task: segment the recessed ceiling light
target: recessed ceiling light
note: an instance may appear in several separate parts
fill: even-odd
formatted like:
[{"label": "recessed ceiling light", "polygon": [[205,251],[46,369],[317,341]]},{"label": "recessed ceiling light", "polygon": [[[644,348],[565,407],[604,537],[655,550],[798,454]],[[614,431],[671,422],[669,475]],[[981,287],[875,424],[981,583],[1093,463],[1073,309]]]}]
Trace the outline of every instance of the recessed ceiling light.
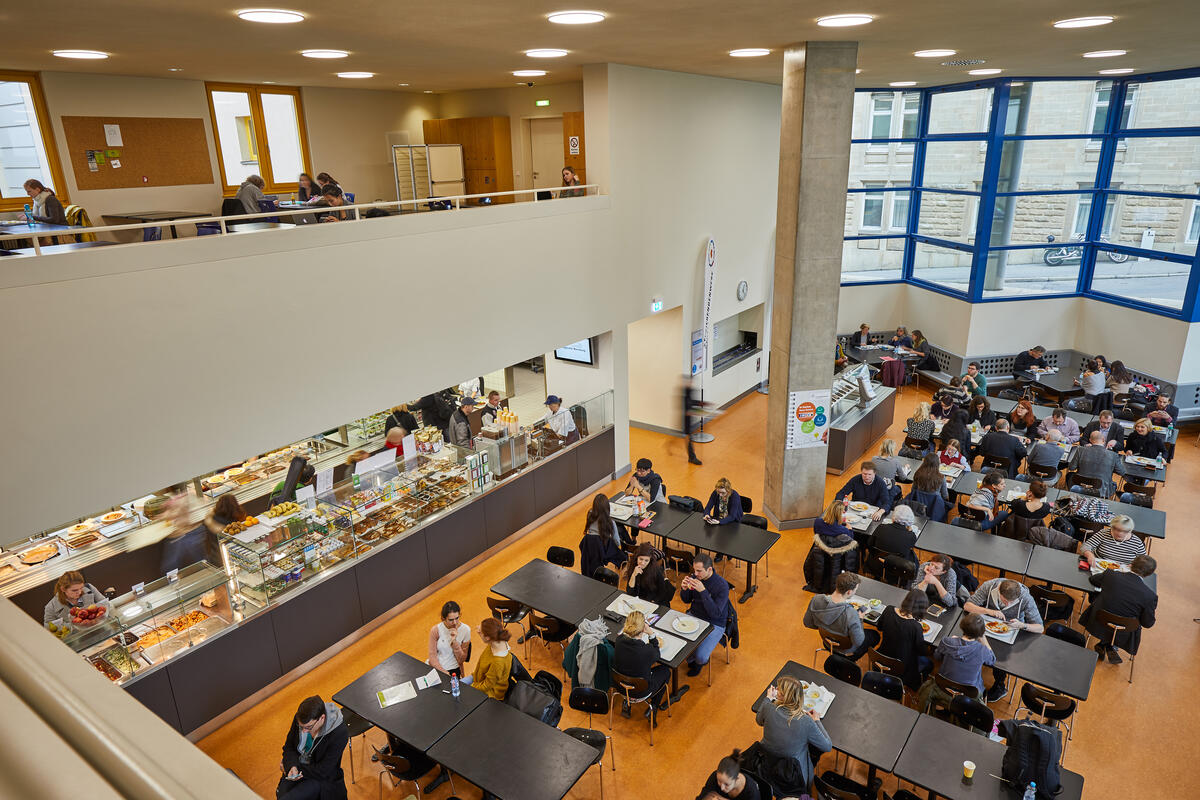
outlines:
[{"label": "recessed ceiling light", "polygon": [[1134,68],[1116,68],[1112,69],[1099,70],[1099,74],[1107,75],[1128,74],[1134,72]]},{"label": "recessed ceiling light", "polygon": [[573,11],[565,11],[555,12],[548,15],[548,19],[551,23],[569,25],[577,25],[598,23],[606,19],[606,14],[596,11],[587,11],[575,10]]},{"label": "recessed ceiling light", "polygon": [[174,72],[178,72],[183,71],[182,68],[168,68],[168,71]]},{"label": "recessed ceiling light", "polygon": [[1083,54],[1083,58],[1102,58],[1122,56],[1127,54],[1127,50],[1101,50],[1097,51],[1091,51]]},{"label": "recessed ceiling light", "polygon": [[817,25],[825,27],[845,27],[862,25],[870,23],[874,20],[873,16],[866,14],[840,14],[838,15],[826,16],[818,18]]},{"label": "recessed ceiling light", "polygon": [[976,69],[968,71],[968,74],[977,76],[992,75],[999,74],[1003,70],[998,68],[984,68],[982,69]]},{"label": "recessed ceiling light", "polygon": [[957,51],[948,49],[932,49],[928,50],[923,50],[914,52],[913,55],[921,58],[931,58],[952,56],[957,54]]},{"label": "recessed ceiling light", "polygon": [[400,83],[399,86],[403,87],[407,87],[410,85],[407,83]]},{"label": "recessed ceiling light", "polygon": [[348,51],[328,49],[313,49],[300,51],[302,56],[315,59],[338,59],[347,57],[349,55]]},{"label": "recessed ceiling light", "polygon": [[860,68],[857,68],[855,72],[855,74],[860,74],[864,71]]},{"label": "recessed ceiling light", "polygon": [[567,56],[569,51],[558,49],[532,49],[524,52],[525,56],[536,58],[555,58]]},{"label": "recessed ceiling light", "polygon": [[730,56],[739,58],[756,57],[764,56],[770,53],[770,49],[760,48],[745,48],[729,51]]},{"label": "recessed ceiling light", "polygon": [[1077,28],[1098,26],[1112,23],[1115,19],[1111,16],[1095,16],[1074,18],[1057,21],[1053,23],[1054,27],[1059,28]]},{"label": "recessed ceiling light", "polygon": [[274,85],[278,82],[272,81],[264,81],[261,83],[268,85]]},{"label": "recessed ceiling light", "polygon": [[100,60],[109,58],[109,54],[101,51],[81,50],[69,49],[71,50],[55,50],[51,53],[57,57],[74,59],[91,60]]},{"label": "recessed ceiling light", "polygon": [[352,71],[350,72],[341,72],[337,73],[337,77],[341,78],[356,79],[374,78],[375,73],[369,72]]},{"label": "recessed ceiling light", "polygon": [[237,15],[241,20],[264,23],[281,24],[296,23],[304,20],[304,15],[295,11],[279,9],[246,9],[237,11]]},{"label": "recessed ceiling light", "polygon": [[526,70],[516,70],[512,72],[512,75],[516,77],[539,77],[544,76],[547,74],[545,70],[528,69]]},{"label": "recessed ceiling light", "polygon": [[431,94],[434,92],[431,90],[424,90],[423,94],[424,93],[427,94]]},{"label": "recessed ceiling light", "polygon": [[908,87],[917,85],[915,81],[897,81],[895,82],[890,82],[888,86],[897,87]]}]

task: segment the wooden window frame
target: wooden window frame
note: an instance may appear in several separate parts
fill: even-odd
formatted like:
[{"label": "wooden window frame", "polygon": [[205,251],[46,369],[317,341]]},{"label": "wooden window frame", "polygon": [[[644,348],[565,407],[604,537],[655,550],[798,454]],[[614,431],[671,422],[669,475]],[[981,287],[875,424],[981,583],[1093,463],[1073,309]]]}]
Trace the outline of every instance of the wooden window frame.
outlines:
[{"label": "wooden window frame", "polygon": [[[55,136],[47,109],[41,85],[37,73],[29,72],[0,70],[0,81],[9,82],[23,82],[28,85],[34,107],[36,119],[46,156],[50,172],[51,187],[64,206],[70,203],[69,196],[57,150]],[[23,195],[19,197],[0,197],[0,211],[21,211],[26,204],[31,202],[28,196]]]},{"label": "wooden window frame", "polygon": [[298,192],[298,180],[286,181],[277,181],[271,169],[269,146],[260,96],[266,94],[289,95],[293,98],[295,105],[300,146],[305,171],[312,174],[312,166],[300,87],[206,82],[205,86],[221,183],[225,197],[235,197],[239,187],[227,185],[220,138],[212,95],[214,91],[247,93],[250,106],[255,145],[259,163],[259,174],[265,181],[264,193],[273,194],[285,194]]}]

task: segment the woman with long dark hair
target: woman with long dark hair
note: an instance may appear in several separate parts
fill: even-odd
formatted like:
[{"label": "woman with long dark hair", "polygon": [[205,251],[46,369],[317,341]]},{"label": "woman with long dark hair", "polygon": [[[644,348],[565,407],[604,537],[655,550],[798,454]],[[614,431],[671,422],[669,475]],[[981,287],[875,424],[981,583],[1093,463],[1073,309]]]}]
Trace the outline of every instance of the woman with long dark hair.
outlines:
[{"label": "woman with long dark hair", "polygon": [[620,550],[620,536],[616,524],[611,518],[609,499],[602,493],[598,493],[595,497],[586,517],[584,534],[579,544],[581,555],[581,571],[584,576],[592,577],[597,569],[610,563],[619,568],[626,563],[626,554]]},{"label": "woman with long dark hair", "polygon": [[676,588],[667,580],[661,555],[648,541],[639,544],[633,558],[628,561],[623,574],[623,579],[627,594],[659,604],[668,604]]}]

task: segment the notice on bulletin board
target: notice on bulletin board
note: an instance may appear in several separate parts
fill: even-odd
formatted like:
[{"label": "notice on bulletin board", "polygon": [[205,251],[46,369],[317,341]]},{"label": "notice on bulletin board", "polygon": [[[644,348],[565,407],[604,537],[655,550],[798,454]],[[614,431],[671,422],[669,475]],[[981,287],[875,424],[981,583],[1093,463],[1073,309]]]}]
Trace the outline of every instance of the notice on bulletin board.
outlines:
[{"label": "notice on bulletin board", "polygon": [[826,389],[795,392],[789,392],[789,417],[787,427],[787,449],[796,449],[808,447],[825,447],[828,443],[829,418],[831,391]]}]

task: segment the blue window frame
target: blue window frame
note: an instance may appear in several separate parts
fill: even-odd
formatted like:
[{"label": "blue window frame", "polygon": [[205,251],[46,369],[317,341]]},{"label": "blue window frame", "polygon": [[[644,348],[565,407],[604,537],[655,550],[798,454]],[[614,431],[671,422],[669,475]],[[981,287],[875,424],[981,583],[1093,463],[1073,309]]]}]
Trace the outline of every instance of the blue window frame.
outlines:
[{"label": "blue window frame", "polygon": [[915,90],[863,89],[856,104],[844,252],[843,285],[900,280],[976,303],[1059,296],[1085,296],[1192,322],[1200,321],[1200,101],[1200,68],[1116,79],[1074,78],[1005,78]]}]

